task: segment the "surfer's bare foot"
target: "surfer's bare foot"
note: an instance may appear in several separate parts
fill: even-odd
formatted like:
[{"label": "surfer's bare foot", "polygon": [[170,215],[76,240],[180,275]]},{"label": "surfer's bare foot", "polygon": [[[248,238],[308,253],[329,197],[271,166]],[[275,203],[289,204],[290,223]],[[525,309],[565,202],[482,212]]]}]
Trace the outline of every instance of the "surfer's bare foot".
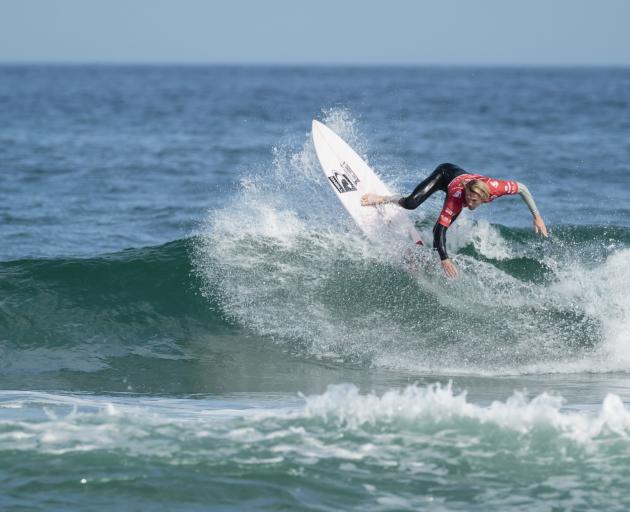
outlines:
[{"label": "surfer's bare foot", "polygon": [[363,195],[361,198],[361,205],[364,206],[374,206],[383,203],[384,197],[377,194],[368,193],[368,194]]}]

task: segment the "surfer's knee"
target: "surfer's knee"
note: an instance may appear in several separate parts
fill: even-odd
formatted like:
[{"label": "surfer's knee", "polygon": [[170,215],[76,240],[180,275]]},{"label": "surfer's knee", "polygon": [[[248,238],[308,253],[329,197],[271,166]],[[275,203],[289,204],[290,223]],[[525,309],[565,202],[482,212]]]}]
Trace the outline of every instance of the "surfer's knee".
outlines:
[{"label": "surfer's knee", "polygon": [[447,162],[448,163],[442,163],[437,166],[434,172],[436,172],[442,174],[453,172],[455,170],[459,167],[455,165]]}]

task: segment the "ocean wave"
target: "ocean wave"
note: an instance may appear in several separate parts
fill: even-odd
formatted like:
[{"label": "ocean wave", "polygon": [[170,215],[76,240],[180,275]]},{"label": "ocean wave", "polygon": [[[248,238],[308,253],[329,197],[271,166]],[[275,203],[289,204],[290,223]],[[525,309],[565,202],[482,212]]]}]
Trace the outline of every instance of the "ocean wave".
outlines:
[{"label": "ocean wave", "polygon": [[[482,407],[467,400],[465,392],[457,393],[450,386],[432,385],[392,389],[380,395],[362,394],[352,385],[331,386],[324,394],[304,397],[302,404],[264,410],[246,408],[226,410],[226,405],[203,399],[148,399],[131,402],[122,397],[81,397],[35,393],[0,393],[0,452],[5,460],[19,459],[22,468],[54,459],[59,469],[50,485],[73,489],[86,485],[97,495],[112,483],[127,483],[125,493],[142,493],[148,459],[159,483],[176,467],[180,478],[202,479],[216,503],[229,503],[238,481],[247,480],[257,496],[264,492],[264,482],[281,481],[284,488],[305,490],[297,496],[276,496],[276,501],[295,506],[307,505],[307,496],[321,496],[339,505],[348,494],[356,494],[376,511],[397,498],[406,508],[423,507],[430,501],[448,505],[483,503],[482,510],[505,508],[505,498],[518,494],[520,506],[554,502],[559,508],[599,507],[616,510],[630,498],[624,483],[628,476],[627,461],[630,456],[630,414],[617,395],[609,394],[595,413],[564,410],[562,397],[543,394],[530,399],[521,393]],[[9,417],[16,408],[31,418],[14,420]],[[13,493],[20,492],[20,480],[6,483]]]},{"label": "ocean wave", "polygon": [[[131,398],[107,396],[58,395],[53,393],[8,391],[0,393],[0,410],[30,410],[33,421],[13,422],[2,413],[3,435],[0,439],[0,449],[32,450],[63,452],[97,450],[110,446],[135,445],[145,455],[153,454],[156,446],[152,444],[134,443],[120,426],[136,430],[139,437],[149,440],[156,427],[172,426],[172,442],[177,440],[178,432],[197,433],[197,439],[223,440],[239,448],[239,443],[271,441],[272,446],[282,442],[280,433],[329,436],[337,432],[360,432],[378,439],[384,434],[422,436],[442,431],[455,438],[480,436],[490,445],[495,434],[502,431],[515,444],[522,443],[527,436],[531,442],[569,441],[577,448],[585,449],[589,444],[616,439],[630,450],[630,414],[619,396],[609,393],[595,412],[578,412],[565,409],[566,402],[561,396],[544,393],[532,398],[523,392],[516,392],[505,401],[496,400],[488,405],[479,405],[469,401],[465,391],[456,392],[450,383],[445,385],[437,383],[424,386],[416,384],[383,392],[362,394],[354,384],[330,385],[325,393],[300,397],[300,402],[285,408],[239,405],[210,399]],[[64,431],[73,432],[78,425],[84,425],[84,436],[64,435]],[[184,453],[187,439],[181,437],[179,453]],[[306,442],[302,447],[298,442],[294,450],[308,450]],[[111,436],[103,435],[105,427],[111,426]],[[354,459],[366,458],[358,453],[347,457]],[[94,429],[95,437],[88,436],[90,429]],[[276,445],[275,452],[283,452]]]},{"label": "ocean wave", "polygon": [[106,367],[106,358],[134,354],[144,357],[173,358],[185,357],[178,341],[190,338],[197,332],[210,333],[223,333],[229,326],[213,304],[200,296],[191,268],[188,252],[189,240],[181,240],[160,246],[127,250],[91,258],[77,258],[20,260],[0,263],[2,303],[0,309],[0,341],[4,355],[2,365],[5,370],[26,371],[49,371],[66,368],[84,371],[98,370]]},{"label": "ocean wave", "polygon": [[[626,355],[628,305],[622,283],[629,255],[622,228],[558,227],[553,249],[560,254],[574,251],[573,239],[588,236],[592,246],[615,245],[608,256],[601,254],[582,262],[577,257],[566,270],[549,251],[541,252],[534,237],[522,230],[476,222],[467,226],[470,239],[455,257],[463,272],[457,283],[444,280],[430,251],[376,246],[358,234],[311,227],[292,210],[277,210],[261,203],[258,213],[234,224],[231,210],[217,212],[215,231],[155,247],[124,251],[92,258],[23,260],[1,263],[3,301],[0,310],[0,337],[4,353],[3,368],[19,371],[46,371],[65,367],[87,372],[107,367],[107,358],[134,354],[141,357],[186,358],[181,342],[197,337],[239,333],[243,330],[290,347],[293,353],[329,357],[355,363],[416,370],[446,370],[469,373],[626,370],[630,365]],[[475,245],[480,235],[492,232],[498,246]]]}]

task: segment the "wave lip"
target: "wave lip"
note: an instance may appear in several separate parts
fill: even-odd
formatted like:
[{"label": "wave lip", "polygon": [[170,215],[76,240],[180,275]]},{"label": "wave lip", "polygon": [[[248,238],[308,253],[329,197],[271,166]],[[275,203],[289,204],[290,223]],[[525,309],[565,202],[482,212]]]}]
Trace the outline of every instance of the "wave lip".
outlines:
[{"label": "wave lip", "polygon": [[[87,431],[100,429],[113,423],[127,424],[143,436],[156,425],[172,425],[174,441],[178,431],[191,432],[203,424],[205,434],[227,435],[232,440],[240,436],[229,427],[247,425],[251,432],[280,431],[300,425],[304,435],[325,436],[340,429],[353,432],[421,435],[427,431],[452,430],[453,435],[469,436],[469,427],[474,424],[476,433],[502,431],[513,436],[512,441],[521,442],[524,435],[531,435],[543,430],[547,435],[584,445],[609,437],[616,437],[630,447],[630,414],[617,394],[607,394],[597,414],[564,410],[564,398],[543,393],[530,400],[523,392],[516,392],[505,401],[495,401],[486,406],[468,402],[466,392],[455,393],[451,384],[443,385],[437,383],[426,386],[411,385],[401,389],[392,389],[379,396],[375,393],[363,394],[353,384],[331,385],[324,394],[302,397],[303,405],[268,409],[230,403],[228,410],[225,403],[184,399],[162,399],[132,400],[127,398],[78,396],[31,392],[3,392],[0,401],[0,411],[23,410],[40,411],[36,422],[21,422],[2,421],[6,432],[10,426],[18,430],[29,424],[28,430],[35,436],[41,433],[40,441],[50,440],[52,426],[58,434],[66,429],[73,431],[77,425],[83,424]],[[22,448],[38,446],[45,451],[45,442],[41,445],[26,443]],[[117,442],[122,442],[126,437],[117,435]],[[4,449],[10,448],[4,436]],[[146,455],[153,451],[149,444]],[[81,446],[80,450],[87,450],[90,446]],[[14,449],[21,449],[18,441]]]},{"label": "wave lip", "polygon": [[[44,437],[50,439],[48,430],[53,427],[59,432],[83,424],[88,432],[92,427],[96,430],[111,423],[124,423],[146,434],[156,425],[172,425],[175,438],[177,431],[191,432],[203,425],[205,434],[224,434],[231,439],[239,437],[231,427],[248,425],[251,433],[277,431],[301,425],[301,433],[324,436],[340,430],[372,434],[376,432],[403,433],[421,435],[427,430],[453,430],[453,435],[468,435],[470,426],[475,424],[477,432],[501,430],[514,436],[516,443],[539,430],[579,445],[586,445],[610,436],[618,438],[630,447],[630,413],[619,396],[611,393],[605,397],[597,413],[566,410],[565,400],[560,396],[543,393],[530,400],[524,392],[516,392],[505,401],[494,401],[488,405],[479,405],[468,401],[466,392],[455,393],[451,383],[444,385],[437,383],[426,386],[413,385],[387,391],[380,396],[375,393],[362,394],[353,384],[330,385],[322,395],[301,396],[302,404],[262,406],[231,401],[153,398],[149,399],[82,395],[57,395],[53,393],[8,391],[2,392],[0,398],[0,415],[7,416],[11,410],[32,411],[27,415],[37,421],[14,422],[3,420],[5,431],[10,426],[19,429],[29,424],[33,435],[40,431]],[[118,441],[123,441],[125,436],[119,436]],[[152,453],[149,445],[146,454]],[[23,448],[36,445],[28,443]]]},{"label": "wave lip", "polygon": [[517,392],[505,402],[495,401],[487,407],[478,406],[467,401],[465,392],[458,394],[454,393],[451,384],[444,386],[435,384],[427,387],[409,386],[401,390],[388,391],[380,397],[374,394],[361,395],[355,385],[331,386],[326,394],[306,398],[305,415],[322,418],[344,428],[356,429],[381,423],[403,422],[407,425],[417,422],[431,424],[454,424],[460,421],[469,422],[498,427],[503,430],[524,434],[540,428],[553,430],[558,435],[582,443],[590,441],[606,433],[614,433],[624,437],[630,433],[630,411],[626,410],[620,397],[614,394],[608,394],[603,401],[599,414],[594,418],[583,414],[563,412],[564,399],[544,393],[529,401],[524,393]]}]

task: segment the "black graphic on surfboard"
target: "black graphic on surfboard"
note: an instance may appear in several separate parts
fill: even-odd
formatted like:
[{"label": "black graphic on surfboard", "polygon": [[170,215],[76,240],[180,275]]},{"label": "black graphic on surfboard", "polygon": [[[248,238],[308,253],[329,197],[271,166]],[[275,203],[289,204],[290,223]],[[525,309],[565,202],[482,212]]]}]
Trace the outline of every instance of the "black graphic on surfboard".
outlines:
[{"label": "black graphic on surfboard", "polygon": [[354,185],[358,184],[360,180],[359,179],[350,166],[347,162],[343,161],[340,165],[345,172],[345,175],[350,178],[350,179]]},{"label": "black graphic on surfboard", "polygon": [[327,177],[340,194],[357,190],[354,184],[346,174],[336,171],[334,171],[332,176]]}]

